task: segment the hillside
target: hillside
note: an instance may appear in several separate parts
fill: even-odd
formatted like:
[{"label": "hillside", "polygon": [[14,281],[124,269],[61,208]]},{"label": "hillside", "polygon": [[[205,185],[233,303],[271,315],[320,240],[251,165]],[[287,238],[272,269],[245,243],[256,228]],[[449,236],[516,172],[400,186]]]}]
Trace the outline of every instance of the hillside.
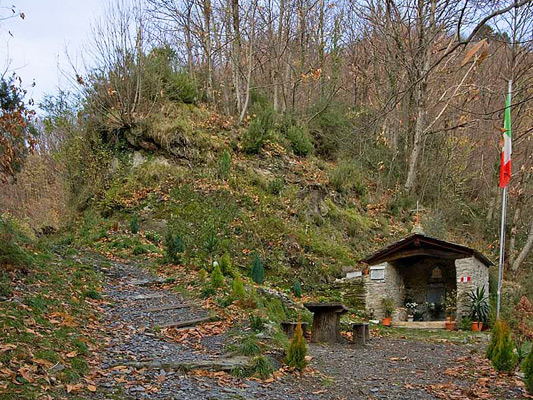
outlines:
[{"label": "hillside", "polygon": [[[143,141],[151,140],[159,146],[150,152],[141,147],[148,147],[138,139],[112,159],[103,184],[88,201],[75,235],[76,242],[93,246],[100,251],[126,257],[151,255],[161,257],[164,238],[168,230],[177,233],[185,244],[181,262],[194,268],[209,268],[210,263],[228,252],[234,265],[246,275],[255,252],[264,260],[268,284],[284,288],[290,288],[297,279],[308,292],[341,277],[343,268],[356,268],[360,258],[379,247],[405,236],[411,229],[416,207],[414,198],[378,188],[376,172],[366,171],[359,162],[342,160],[337,163],[312,156],[300,157],[294,154],[289,145],[284,147],[273,137],[266,141],[260,154],[246,154],[239,139],[243,129],[225,129],[222,117],[205,109],[185,106],[175,109],[173,114],[155,117],[156,123],[143,134]],[[425,217],[427,233],[445,236],[490,252],[486,243],[477,238],[475,243],[465,242],[462,229],[447,231],[433,227],[435,222]],[[138,219],[139,234],[131,234],[130,223]],[[431,216],[431,209],[423,213]]]}]

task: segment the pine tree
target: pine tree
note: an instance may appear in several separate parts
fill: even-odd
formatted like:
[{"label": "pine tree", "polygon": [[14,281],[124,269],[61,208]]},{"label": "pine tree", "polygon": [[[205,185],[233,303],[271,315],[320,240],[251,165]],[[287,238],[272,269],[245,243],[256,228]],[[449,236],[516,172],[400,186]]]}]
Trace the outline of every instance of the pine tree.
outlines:
[{"label": "pine tree", "polygon": [[233,295],[236,299],[243,300],[245,297],[245,291],[244,284],[239,274],[238,276],[238,273],[233,282]]},{"label": "pine tree", "polygon": [[297,370],[302,371],[306,367],[307,363],[306,358],[305,360],[307,350],[305,338],[303,336],[303,332],[300,321],[298,321],[293,337],[291,341],[287,350],[286,364],[297,369]]},{"label": "pine tree", "polygon": [[211,274],[211,284],[213,288],[217,288],[223,286],[224,282],[224,277],[221,270],[220,266],[217,264]]},{"label": "pine tree", "polygon": [[496,343],[491,352],[491,363],[496,370],[502,372],[511,372],[515,369],[516,363],[516,357],[514,353],[514,347],[511,338],[511,333],[508,324],[501,320],[496,323],[500,325],[497,329]]},{"label": "pine tree", "polygon": [[522,364],[522,371],[524,372],[525,376],[524,380],[525,382],[526,387],[529,393],[533,395],[533,346],[528,355]]},{"label": "pine tree", "polygon": [[264,280],[264,267],[262,262],[258,255],[259,254],[255,254],[252,266],[251,275],[252,280],[258,284],[263,284]]},{"label": "pine tree", "polygon": [[299,298],[300,297],[302,296],[302,289],[301,285],[299,281],[296,281],[293,285],[293,292],[295,296]]}]

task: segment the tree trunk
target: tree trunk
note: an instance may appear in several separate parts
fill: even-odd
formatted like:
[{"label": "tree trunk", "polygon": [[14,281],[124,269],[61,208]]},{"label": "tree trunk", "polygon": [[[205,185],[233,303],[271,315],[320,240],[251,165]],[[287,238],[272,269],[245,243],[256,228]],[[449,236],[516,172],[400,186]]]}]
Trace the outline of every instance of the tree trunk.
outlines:
[{"label": "tree trunk", "polygon": [[335,311],[331,311],[329,312],[315,312],[313,322],[311,337],[311,342],[316,343],[338,343],[341,341],[340,330],[340,313]]},{"label": "tree trunk", "polygon": [[533,219],[530,223],[528,237],[526,243],[518,256],[512,265],[512,271],[515,272],[519,269],[521,265],[528,255],[531,250],[533,246]]},{"label": "tree trunk", "polygon": [[213,69],[212,58],[211,24],[211,16],[212,12],[210,0],[203,0],[203,10],[204,16],[205,30],[203,33],[204,37],[204,41],[205,53],[207,68],[207,97],[209,101],[213,102],[214,100]]},{"label": "tree trunk", "polygon": [[248,54],[248,69],[246,79],[245,99],[239,119],[238,124],[242,123],[247,111],[250,95],[250,89],[251,77],[253,69],[253,48],[255,29],[255,13],[257,4],[257,0],[250,6],[252,7],[250,23],[249,47]]},{"label": "tree trunk", "polygon": [[419,158],[424,146],[424,135],[425,127],[426,107],[428,91],[428,79],[432,50],[433,45],[431,35],[434,31],[435,25],[435,20],[436,0],[433,0],[430,5],[429,26],[425,26],[426,15],[425,10],[427,6],[424,0],[418,0],[418,28],[419,32],[418,49],[421,59],[417,64],[421,67],[415,78],[420,82],[415,85],[416,113],[413,146],[410,157],[407,178],[404,186],[407,191],[412,192],[415,187],[418,169]]},{"label": "tree trunk", "polygon": [[237,111],[241,113],[241,102],[242,104],[241,95],[240,71],[241,59],[241,46],[240,25],[239,4],[239,0],[231,0],[232,26],[233,24],[233,44],[232,69],[233,83],[235,90],[235,94],[237,106]]}]

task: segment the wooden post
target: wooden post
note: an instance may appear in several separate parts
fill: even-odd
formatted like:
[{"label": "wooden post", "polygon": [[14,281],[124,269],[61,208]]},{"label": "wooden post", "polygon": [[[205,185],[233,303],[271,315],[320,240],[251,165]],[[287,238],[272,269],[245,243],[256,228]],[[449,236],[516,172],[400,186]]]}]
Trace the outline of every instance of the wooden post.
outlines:
[{"label": "wooden post", "polygon": [[352,325],[353,333],[353,342],[357,344],[365,345],[366,343],[369,339],[369,330],[368,323],[355,323]]}]

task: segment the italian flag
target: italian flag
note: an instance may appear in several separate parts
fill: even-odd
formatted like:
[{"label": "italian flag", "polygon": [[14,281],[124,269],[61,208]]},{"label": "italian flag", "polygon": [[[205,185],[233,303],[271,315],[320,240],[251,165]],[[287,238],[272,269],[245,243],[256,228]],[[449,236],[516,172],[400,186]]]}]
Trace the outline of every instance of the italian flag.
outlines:
[{"label": "italian flag", "polygon": [[509,89],[506,101],[506,105],[504,117],[503,140],[501,159],[500,174],[499,185],[502,189],[507,186],[511,178],[511,161],[512,147],[511,124],[511,109],[512,87],[512,81],[509,81]]}]

